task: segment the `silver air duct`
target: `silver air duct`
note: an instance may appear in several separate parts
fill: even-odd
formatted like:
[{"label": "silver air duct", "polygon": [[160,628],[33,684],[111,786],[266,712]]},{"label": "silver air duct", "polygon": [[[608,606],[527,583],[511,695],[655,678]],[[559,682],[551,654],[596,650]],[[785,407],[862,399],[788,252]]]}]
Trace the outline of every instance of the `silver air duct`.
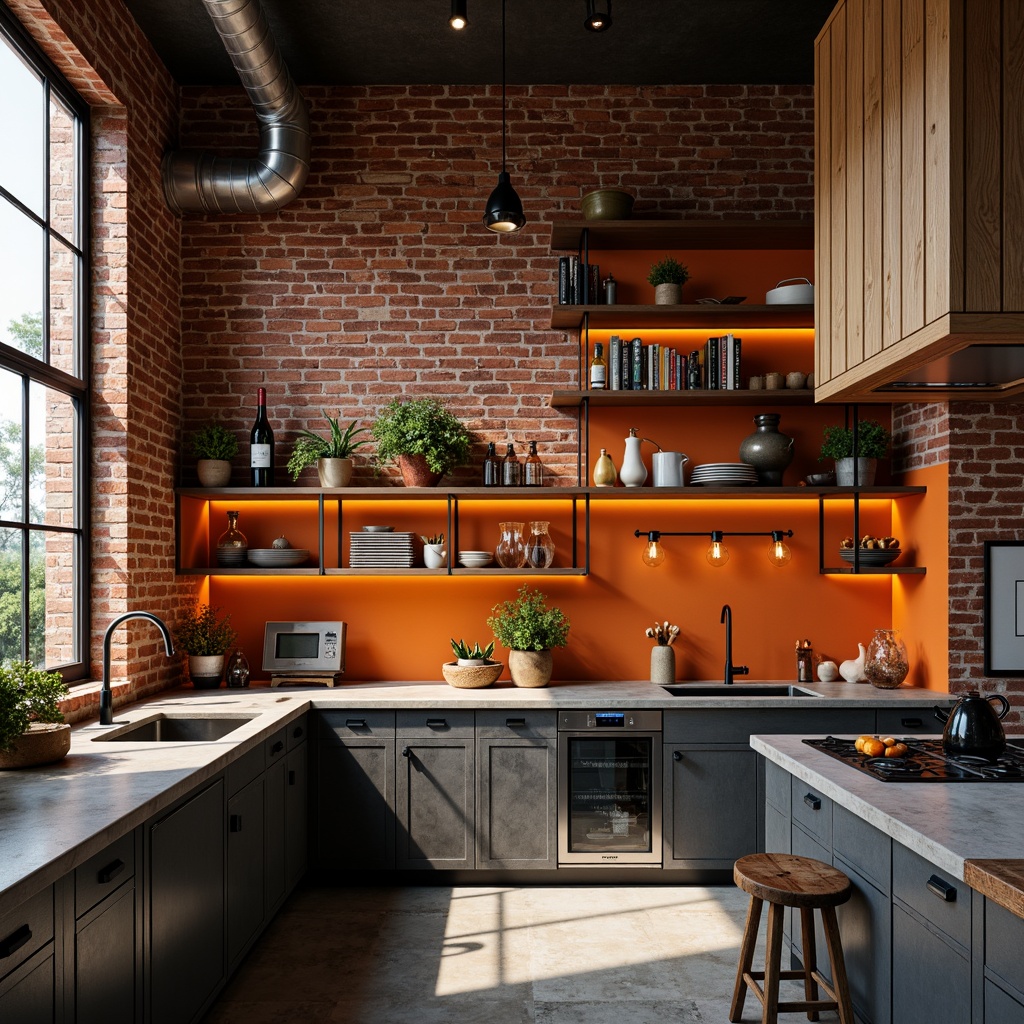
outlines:
[{"label": "silver air duct", "polygon": [[166,201],[175,213],[253,213],[276,211],[299,196],[309,171],[310,147],[309,117],[306,106],[281,57],[258,0],[202,0],[256,112],[260,127],[260,152],[251,159],[220,157],[208,151],[182,150],[166,153],[161,168]]}]

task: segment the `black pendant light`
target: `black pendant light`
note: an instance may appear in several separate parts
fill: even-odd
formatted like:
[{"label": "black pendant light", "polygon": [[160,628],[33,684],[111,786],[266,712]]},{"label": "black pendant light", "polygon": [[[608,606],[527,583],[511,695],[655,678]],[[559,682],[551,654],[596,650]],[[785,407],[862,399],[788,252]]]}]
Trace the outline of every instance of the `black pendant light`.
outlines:
[{"label": "black pendant light", "polygon": [[488,199],[483,218],[484,225],[491,231],[506,233],[516,231],[524,225],[526,220],[521,201],[511,183],[506,168],[506,55],[505,0],[502,0],[502,168],[498,178],[498,183]]},{"label": "black pendant light", "polygon": [[584,23],[585,28],[590,31],[600,32],[608,29],[612,25],[611,8],[611,0],[586,0],[587,14]]},{"label": "black pendant light", "polygon": [[460,31],[465,28],[468,22],[467,9],[467,0],[452,0],[451,9],[451,15],[449,21],[450,26],[454,29]]}]

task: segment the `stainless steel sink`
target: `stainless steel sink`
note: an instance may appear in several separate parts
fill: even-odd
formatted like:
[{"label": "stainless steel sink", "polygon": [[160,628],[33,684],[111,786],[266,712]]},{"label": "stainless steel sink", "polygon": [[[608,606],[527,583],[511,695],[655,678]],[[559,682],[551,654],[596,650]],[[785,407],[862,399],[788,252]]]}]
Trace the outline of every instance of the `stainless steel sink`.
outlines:
[{"label": "stainless steel sink", "polygon": [[673,696],[684,697],[803,697],[820,697],[818,693],[794,685],[766,683],[761,685],[755,683],[738,685],[734,684],[729,685],[722,684],[689,684],[667,685],[661,687]]},{"label": "stainless steel sink", "polygon": [[218,740],[251,720],[254,715],[219,716],[215,717],[171,715],[160,713],[149,718],[92,738],[96,742],[126,741],[131,742],[208,742]]}]

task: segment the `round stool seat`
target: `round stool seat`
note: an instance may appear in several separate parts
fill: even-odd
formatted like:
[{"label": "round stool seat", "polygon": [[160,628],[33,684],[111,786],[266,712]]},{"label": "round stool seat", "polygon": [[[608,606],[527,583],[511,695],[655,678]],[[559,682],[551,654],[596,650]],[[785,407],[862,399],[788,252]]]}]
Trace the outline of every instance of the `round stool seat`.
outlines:
[{"label": "round stool seat", "polygon": [[798,908],[811,908],[834,907],[846,902],[851,896],[851,882],[843,872],[824,862],[811,858],[781,853],[758,853],[742,857],[734,863],[734,883],[752,896],[769,903]]}]

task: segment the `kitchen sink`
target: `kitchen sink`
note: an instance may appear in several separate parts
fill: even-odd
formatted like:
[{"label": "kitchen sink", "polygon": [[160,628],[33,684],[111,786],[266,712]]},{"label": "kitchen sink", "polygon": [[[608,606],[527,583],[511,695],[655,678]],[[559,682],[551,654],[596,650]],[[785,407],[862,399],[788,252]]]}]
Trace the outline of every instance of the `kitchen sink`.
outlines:
[{"label": "kitchen sink", "polygon": [[766,684],[735,684],[727,685],[720,683],[711,685],[695,684],[666,685],[661,688],[673,696],[686,697],[820,697],[818,693],[794,685],[765,683]]},{"label": "kitchen sink", "polygon": [[220,739],[252,719],[254,715],[220,716],[216,717],[180,716],[161,713],[114,731],[93,737],[93,741],[102,742],[128,741],[133,742],[208,742]]}]

